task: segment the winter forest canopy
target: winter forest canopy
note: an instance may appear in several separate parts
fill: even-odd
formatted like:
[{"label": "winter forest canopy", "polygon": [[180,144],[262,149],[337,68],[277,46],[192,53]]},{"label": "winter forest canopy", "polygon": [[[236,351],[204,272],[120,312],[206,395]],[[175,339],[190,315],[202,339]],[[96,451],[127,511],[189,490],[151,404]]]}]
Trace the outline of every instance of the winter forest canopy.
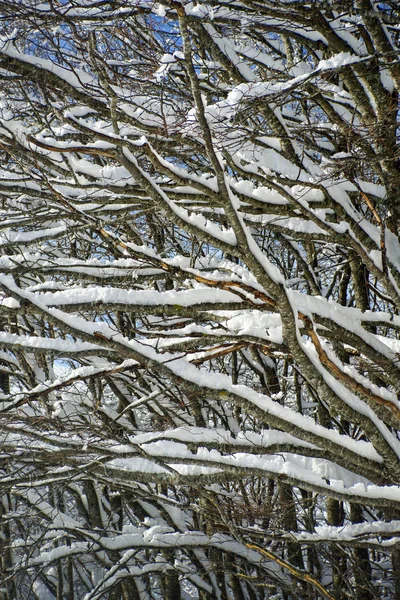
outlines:
[{"label": "winter forest canopy", "polygon": [[398,118],[400,82],[400,15],[397,2],[261,0],[152,1],[148,0],[0,0],[0,600],[393,600],[400,597],[400,173]]}]

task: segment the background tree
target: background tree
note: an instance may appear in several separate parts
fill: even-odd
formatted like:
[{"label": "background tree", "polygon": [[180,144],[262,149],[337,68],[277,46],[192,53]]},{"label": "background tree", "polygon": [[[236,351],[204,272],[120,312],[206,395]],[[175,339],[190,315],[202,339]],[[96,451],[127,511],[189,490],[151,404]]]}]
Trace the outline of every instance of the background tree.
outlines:
[{"label": "background tree", "polygon": [[217,2],[80,1],[42,3],[0,0],[1,304],[1,571],[3,600],[188,599],[393,599],[400,596],[399,331],[400,286],[398,93],[400,85],[398,11],[396,3],[275,1]]}]

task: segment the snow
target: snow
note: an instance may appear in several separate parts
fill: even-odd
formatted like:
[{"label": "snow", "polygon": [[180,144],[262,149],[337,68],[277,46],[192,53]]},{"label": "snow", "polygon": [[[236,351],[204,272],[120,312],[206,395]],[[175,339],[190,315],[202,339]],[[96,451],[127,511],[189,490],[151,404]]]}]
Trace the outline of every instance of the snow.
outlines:
[{"label": "snow", "polygon": [[396,544],[399,540],[399,536],[390,538],[395,534],[400,534],[400,521],[393,520],[389,522],[379,521],[354,524],[337,527],[324,525],[320,525],[315,528],[315,533],[301,532],[302,533],[292,532],[293,536],[300,541],[314,541],[321,540],[341,542],[353,542],[359,540],[366,542],[367,538],[369,543],[375,543],[378,547],[383,543],[382,537],[388,535],[390,544]]},{"label": "snow", "polygon": [[216,244],[222,242],[227,245],[236,246],[236,237],[232,229],[223,227],[212,222],[199,215],[190,212],[173,202],[157,183],[148,176],[145,172],[141,170],[135,158],[130,151],[124,148],[123,152],[126,158],[134,165],[135,169],[139,169],[142,175],[149,183],[155,193],[172,212],[184,226],[186,224],[198,230],[199,234],[206,234],[215,239]]},{"label": "snow", "polygon": [[382,84],[387,91],[392,94],[394,92],[395,88],[395,84],[392,77],[390,71],[385,68],[380,70],[380,77]]},{"label": "snow", "polygon": [[[136,340],[128,340],[113,331],[104,323],[89,323],[83,319],[75,316],[72,321],[68,316],[52,308],[52,314],[59,319],[85,332],[93,332],[98,329],[104,336],[110,335],[114,343],[118,342],[128,349],[132,349],[135,353],[133,357],[141,356],[155,361],[176,375],[194,383],[202,388],[211,392],[213,390],[231,394],[239,400],[247,401],[251,405],[261,409],[267,416],[279,418],[286,427],[294,426],[299,433],[304,430],[304,435],[310,434],[316,440],[329,440],[335,444],[374,461],[381,462],[381,458],[369,443],[354,440],[333,430],[329,430],[317,424],[312,418],[304,416],[290,409],[275,402],[267,396],[259,393],[254,390],[242,385],[232,385],[230,377],[225,375],[211,373],[205,369],[199,369],[185,361],[167,353],[160,356],[154,348]],[[47,347],[61,347],[64,342],[56,340],[43,340]],[[11,290],[9,278],[2,276],[3,284],[7,283]],[[341,386],[330,378],[329,382],[333,387]],[[33,297],[30,293],[24,292],[24,296]],[[0,334],[8,337],[14,334]],[[371,410],[364,407],[363,412]],[[359,400],[356,408],[359,409]],[[314,358],[310,355],[311,361]]]},{"label": "snow", "polygon": [[20,244],[27,243],[44,238],[51,238],[56,237],[67,230],[66,224],[55,227],[41,230],[24,232],[8,231],[5,233],[0,233],[0,246],[6,246],[11,243]]},{"label": "snow", "polygon": [[375,323],[380,322],[388,324],[400,325],[400,319],[382,311],[382,312],[362,311],[356,308],[352,308],[344,307],[337,303],[320,296],[309,296],[292,290],[287,293],[298,311],[310,316],[314,314],[332,320],[338,325],[344,327],[350,332],[355,334],[370,345],[379,354],[381,354],[391,360],[395,365],[398,364],[398,358],[391,348],[392,342],[390,338],[377,336],[367,331],[362,325],[364,323]]},{"label": "snow", "polygon": [[[372,160],[361,170],[354,159],[366,156],[357,136],[380,158],[379,139],[368,140],[371,127],[345,79],[350,72],[364,91],[372,113],[378,108],[368,74],[372,59],[360,33],[362,17],[335,12],[325,20],[326,38],[310,21],[299,28],[293,15],[298,9],[307,16],[309,7],[276,6],[274,16],[249,11],[236,2],[216,6],[188,1],[184,7],[193,35],[210,36],[210,46],[192,55],[209,129],[221,170],[216,178],[196,113],[193,95],[186,85],[177,6],[144,0],[118,8],[93,0],[76,0],[72,3],[31,3],[26,10],[49,44],[75,34],[62,16],[77,20],[79,31],[92,31],[95,42],[117,35],[103,57],[104,74],[114,75],[107,85],[91,63],[82,68],[83,45],[71,59],[74,70],[59,65],[49,49],[28,45],[23,27],[0,39],[0,54],[11,71],[0,70],[13,90],[15,60],[34,68],[48,97],[23,87],[32,105],[5,89],[0,99],[0,133],[8,159],[0,170],[1,216],[0,298],[3,324],[0,333],[2,371],[12,374],[10,393],[0,393],[2,480],[10,520],[34,514],[35,526],[23,536],[11,528],[14,566],[38,578],[34,593],[45,598],[42,576],[56,582],[56,564],[71,557],[89,600],[104,598],[122,577],[135,577],[140,600],[147,598],[146,578],[157,591],[158,577],[174,569],[181,581],[219,599],[221,593],[209,549],[228,552],[267,581],[269,572],[290,586],[290,574],[228,534],[198,532],[194,512],[203,509],[196,487],[210,504],[240,506],[238,534],[275,548],[273,518],[268,532],[256,514],[254,530],[246,529],[254,498],[245,506],[246,479],[283,482],[314,493],[317,524],[311,531],[279,532],[279,542],[321,543],[368,544],[379,556],[400,542],[400,521],[383,522],[378,511],[399,506],[398,463],[400,444],[393,425],[400,409],[397,385],[400,378],[400,318],[395,307],[400,278],[400,242],[386,226],[384,265],[379,222],[363,200],[366,193],[383,219],[388,199],[383,176]],[[371,300],[378,289],[372,312],[335,303],[350,248],[365,255],[371,273]],[[342,527],[324,525],[327,496],[344,501],[347,516]],[[122,526],[112,500],[131,492],[139,508],[133,516],[126,510]],[[393,93],[392,66],[378,53],[382,98]],[[324,390],[330,390],[331,429],[318,423],[318,401],[325,402]],[[366,522],[349,525],[348,501],[367,505]],[[92,505],[85,487],[90,477],[100,526],[93,528],[84,514]],[[308,316],[331,366],[323,364],[309,335]],[[133,22],[141,31],[137,55],[129,56],[136,39],[127,35]],[[282,386],[277,394],[269,387],[267,368],[276,373]],[[347,180],[342,164],[353,159],[359,175]],[[290,331],[279,313],[285,300],[295,331]],[[311,265],[308,243],[316,245],[318,268]],[[153,238],[152,220],[161,227],[164,244]],[[348,364],[331,339],[339,331],[337,342],[348,354]],[[66,40],[62,60],[67,64],[72,46]],[[347,413],[355,416],[348,432],[343,425]],[[294,39],[292,58],[282,37]],[[334,115],[318,107],[319,93]],[[47,32],[46,21],[53,10],[54,25]],[[350,281],[347,301],[352,306],[354,291]],[[54,152],[35,146],[34,141],[51,146]],[[385,30],[389,44],[396,29]],[[36,106],[44,119],[35,123]],[[303,43],[311,52],[297,54]],[[327,566],[322,582],[332,575]],[[306,526],[297,512],[299,528]],[[174,289],[164,283],[172,277]]]},{"label": "snow", "polygon": [[341,68],[345,66],[354,64],[363,61],[367,60],[371,58],[370,56],[364,56],[360,57],[349,52],[342,52],[333,56],[328,59],[319,61],[318,66],[318,70],[322,71]]},{"label": "snow", "polygon": [[213,41],[219,48],[222,53],[225,54],[230,61],[239,72],[244,79],[251,82],[255,77],[253,72],[246,62],[241,59],[234,44],[227,38],[220,36],[214,27],[208,23],[203,24],[204,29],[208,32]]},{"label": "snow", "polygon": [[87,342],[75,342],[68,340],[47,338],[38,336],[24,336],[10,333],[0,332],[0,344],[6,347],[14,347],[12,346],[23,348],[53,351],[60,353],[84,353],[93,350],[99,350],[102,346]]},{"label": "snow", "polygon": [[11,297],[7,297],[9,298],[3,298],[1,302],[1,305],[6,307],[9,308],[15,309],[20,308],[20,303],[15,299]]},{"label": "snow", "polygon": [[157,306],[164,305],[168,306],[185,307],[207,303],[242,303],[242,299],[232,292],[225,290],[200,287],[186,290],[158,292],[154,290],[128,290],[110,287],[106,288],[97,287],[77,288],[56,292],[47,292],[40,295],[40,300],[48,306],[72,306],[76,304],[122,304],[130,306]]},{"label": "snow", "polygon": [[156,14],[161,17],[165,17],[166,13],[166,10],[164,5],[160,4],[156,4],[153,9]]},{"label": "snow", "polygon": [[16,58],[20,61],[32,64],[39,69],[52,73],[73,87],[74,87],[80,91],[87,91],[88,87],[93,87],[96,85],[96,81],[94,77],[84,71],[75,69],[74,71],[56,65],[53,61],[21,52],[17,49],[13,42],[6,40],[0,48],[0,52],[12,58]]},{"label": "snow", "polygon": [[[265,412],[265,419],[269,415],[277,417],[283,421],[316,436],[333,442],[373,461],[382,462],[382,459],[370,443],[354,440],[333,430],[325,428],[315,423],[314,419],[305,416],[275,402],[271,398],[243,385],[233,385],[229,376],[209,372],[205,369],[198,369],[183,360],[167,354],[163,354],[162,363],[175,374],[198,385],[206,390],[214,390],[233,394],[238,400],[243,399]],[[142,354],[159,362],[160,358],[154,349],[131,340],[129,346],[134,347]]]},{"label": "snow", "polygon": [[316,448],[311,444],[303,442],[294,436],[280,431],[272,430],[265,430],[260,434],[250,431],[240,431],[234,438],[229,431],[217,428],[211,429],[187,426],[158,432],[141,433],[130,437],[131,444],[146,444],[146,451],[155,450],[159,447],[161,452],[165,447],[164,440],[175,440],[180,442],[197,444],[199,446],[216,444],[223,447],[224,445],[237,446],[247,446],[254,449],[257,445],[261,448],[266,448],[271,445],[278,444],[289,444],[307,448]]},{"label": "snow", "polygon": [[168,474],[169,470],[158,465],[154,462],[150,460],[142,458],[118,458],[108,462],[107,467],[110,469],[116,469],[121,470],[127,473],[136,474]]}]

